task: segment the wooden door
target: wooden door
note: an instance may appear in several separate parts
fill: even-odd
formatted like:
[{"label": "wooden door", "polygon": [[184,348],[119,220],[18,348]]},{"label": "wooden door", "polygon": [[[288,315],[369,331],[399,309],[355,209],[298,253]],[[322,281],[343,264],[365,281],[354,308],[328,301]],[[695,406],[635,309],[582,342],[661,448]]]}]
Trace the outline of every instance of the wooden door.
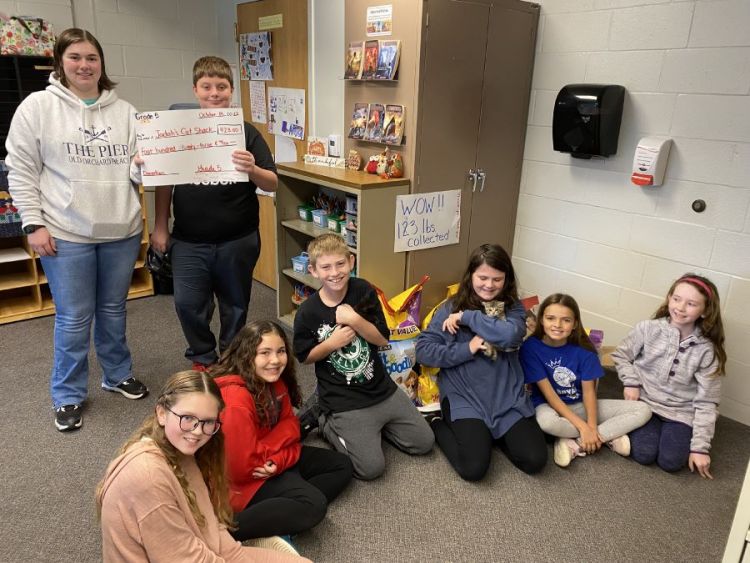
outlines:
[{"label": "wooden door", "polygon": [[418,282],[424,274],[431,275],[431,281],[424,287],[423,302],[432,305],[444,297],[446,286],[457,281],[466,263],[471,206],[472,184],[467,179],[468,171],[475,167],[485,60],[489,6],[470,2],[451,0],[426,0],[423,14],[423,39],[421,57],[417,127],[418,131],[412,193],[418,193],[462,189],[461,218],[461,236],[458,244],[408,253],[407,286]]},{"label": "wooden door", "polygon": [[[307,2],[300,0],[261,0],[254,2],[237,5],[237,25],[239,34],[259,31],[259,17],[271,16],[281,14],[283,19],[283,27],[271,29],[271,54],[273,65],[273,81],[266,81],[266,87],[300,88],[305,90],[307,99],[308,69],[308,61]],[[274,200],[266,196],[259,196],[260,204],[260,221],[259,232],[262,243],[260,256],[254,272],[254,279],[276,290],[276,217]],[[241,80],[239,85],[244,116],[247,121],[251,120],[248,81]],[[275,139],[268,132],[266,124],[254,123],[253,125],[259,130],[273,152],[275,152]],[[298,156],[304,154],[306,144],[302,141],[295,141]],[[308,132],[309,110],[305,114],[305,131]]]},{"label": "wooden door", "polygon": [[490,10],[482,98],[480,132],[475,165],[485,173],[484,183],[480,182],[472,200],[470,228],[468,234],[468,252],[484,243],[498,243],[511,253],[512,249],[519,192],[539,10],[539,6],[513,0],[503,0],[494,3]]}]

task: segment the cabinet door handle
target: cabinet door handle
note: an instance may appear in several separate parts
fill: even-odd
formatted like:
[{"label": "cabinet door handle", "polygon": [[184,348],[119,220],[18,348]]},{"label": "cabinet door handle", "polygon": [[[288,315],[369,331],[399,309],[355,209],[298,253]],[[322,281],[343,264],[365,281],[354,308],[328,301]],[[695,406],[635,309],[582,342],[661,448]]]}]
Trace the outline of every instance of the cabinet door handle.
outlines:
[{"label": "cabinet door handle", "polygon": [[473,168],[469,170],[467,179],[472,182],[472,192],[476,191],[477,177],[477,171]]},{"label": "cabinet door handle", "polygon": [[484,187],[485,183],[486,174],[483,170],[483,169],[480,168],[476,170],[476,174],[478,178],[481,182],[480,187],[480,192],[483,192]]}]

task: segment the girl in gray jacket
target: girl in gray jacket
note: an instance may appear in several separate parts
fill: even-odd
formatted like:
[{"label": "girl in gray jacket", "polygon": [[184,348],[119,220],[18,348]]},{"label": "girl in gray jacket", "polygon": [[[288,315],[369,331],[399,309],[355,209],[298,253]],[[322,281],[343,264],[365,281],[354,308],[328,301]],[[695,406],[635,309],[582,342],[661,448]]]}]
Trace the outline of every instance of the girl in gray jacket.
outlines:
[{"label": "girl in gray jacket", "polygon": [[726,356],[719,298],[716,286],[706,278],[689,272],[673,283],[664,302],[654,314],[653,319],[639,322],[612,355],[619,376],[625,386],[624,397],[628,400],[642,400],[651,407],[654,415],[646,425],[630,433],[631,456],[641,464],[657,463],[664,471],[675,472],[688,464],[691,471],[697,471],[702,477],[711,479],[709,454],[721,393],[721,377],[725,372]]}]

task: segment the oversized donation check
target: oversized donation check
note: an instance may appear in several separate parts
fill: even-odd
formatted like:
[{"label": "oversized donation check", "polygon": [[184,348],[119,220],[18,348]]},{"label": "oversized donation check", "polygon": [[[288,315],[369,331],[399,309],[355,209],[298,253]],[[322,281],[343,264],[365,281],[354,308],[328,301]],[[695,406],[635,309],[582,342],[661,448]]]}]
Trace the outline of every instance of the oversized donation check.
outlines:
[{"label": "oversized donation check", "polygon": [[245,150],[244,122],[241,108],[220,108],[216,109],[192,109],[143,112],[136,114],[136,132],[138,149],[143,160],[142,175],[143,185],[148,186],[183,184],[218,184],[248,181],[248,174],[235,170],[231,157],[233,150]]}]

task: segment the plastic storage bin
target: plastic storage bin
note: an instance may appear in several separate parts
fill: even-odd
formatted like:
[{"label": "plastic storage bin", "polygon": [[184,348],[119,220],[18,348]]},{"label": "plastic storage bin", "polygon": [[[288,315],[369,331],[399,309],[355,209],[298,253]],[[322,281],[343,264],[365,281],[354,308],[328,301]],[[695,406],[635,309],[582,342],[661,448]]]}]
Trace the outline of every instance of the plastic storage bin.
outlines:
[{"label": "plastic storage bin", "polygon": [[299,205],[298,210],[299,218],[310,223],[313,219],[312,214],[312,207],[307,205]]},{"label": "plastic storage bin", "polygon": [[327,226],[329,230],[337,233],[341,233],[341,221],[338,216],[327,216]]},{"label": "plastic storage bin", "polygon": [[313,223],[317,226],[321,228],[327,228],[327,215],[324,209],[317,209],[312,211]]},{"label": "plastic storage bin", "polygon": [[344,238],[347,245],[353,248],[357,248],[357,231],[353,231],[346,228],[344,231]]},{"label": "plastic storage bin", "polygon": [[357,199],[355,196],[351,196],[347,195],[346,198],[346,206],[345,210],[347,213],[354,214],[358,213],[357,206]]},{"label": "plastic storage bin", "polygon": [[352,213],[346,212],[346,228],[353,231],[356,231],[358,227],[357,228],[358,223],[358,219],[357,215]]},{"label": "plastic storage bin", "polygon": [[291,258],[293,269],[295,272],[304,274],[308,272],[309,257],[307,252],[303,252],[299,255]]}]

